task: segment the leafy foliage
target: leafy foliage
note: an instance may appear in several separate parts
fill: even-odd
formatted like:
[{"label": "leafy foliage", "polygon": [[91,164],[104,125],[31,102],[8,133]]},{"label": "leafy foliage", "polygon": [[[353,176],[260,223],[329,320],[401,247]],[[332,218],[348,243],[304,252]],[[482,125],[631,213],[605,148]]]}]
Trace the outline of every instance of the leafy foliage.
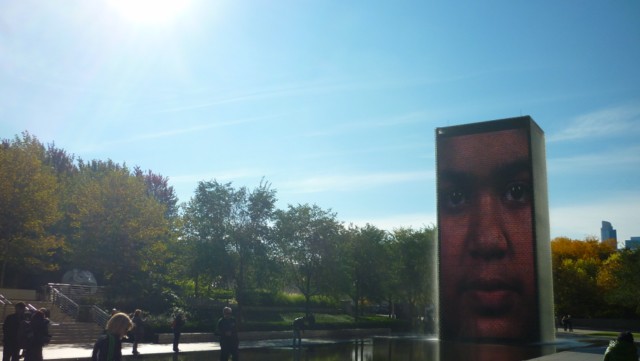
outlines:
[{"label": "leafy foliage", "polygon": [[552,252],[554,287],[554,293],[556,312],[560,314],[570,314],[575,317],[626,317],[635,314],[640,316],[640,294],[636,292],[640,279],[637,275],[640,270],[639,263],[640,259],[633,256],[638,253],[624,250],[619,251],[615,249],[615,242],[600,242],[593,238],[588,238],[584,240],[577,240],[561,237],[553,240],[551,244]]},{"label": "leafy foliage", "polygon": [[58,185],[53,170],[43,163],[45,150],[38,140],[27,133],[23,133],[22,137],[17,137],[11,141],[5,140],[0,147],[0,233],[0,251],[2,255],[2,274],[0,278],[0,287],[4,287],[6,268],[19,269],[31,274],[49,270],[55,270],[58,266],[49,260],[63,241],[60,235],[49,233],[50,228],[62,217],[59,208]]},{"label": "leafy foliage", "polygon": [[287,279],[294,284],[298,291],[305,296],[308,314],[310,310],[310,298],[327,291],[329,287],[326,281],[334,278],[329,276],[331,271],[336,269],[334,263],[337,253],[337,243],[341,228],[341,224],[336,219],[336,214],[328,210],[324,210],[317,206],[305,205],[289,206],[287,211],[275,211],[276,220],[274,229],[276,252],[279,261],[285,270]]}]

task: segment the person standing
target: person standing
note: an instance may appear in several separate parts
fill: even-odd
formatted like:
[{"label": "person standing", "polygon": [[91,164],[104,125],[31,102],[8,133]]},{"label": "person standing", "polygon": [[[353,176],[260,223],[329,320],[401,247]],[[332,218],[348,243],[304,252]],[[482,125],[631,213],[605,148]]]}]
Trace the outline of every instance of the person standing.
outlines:
[{"label": "person standing", "polygon": [[140,355],[137,349],[140,342],[144,336],[144,321],[142,317],[142,312],[140,309],[136,309],[133,315],[132,321],[133,323],[133,331],[134,337],[133,342],[132,353],[135,355]]},{"label": "person standing", "polygon": [[25,348],[25,361],[43,361],[43,355],[42,351],[45,344],[49,341],[50,337],[48,329],[49,321],[44,312],[39,310],[32,315],[30,322],[30,331],[32,335],[28,341]]},{"label": "person standing", "polygon": [[238,351],[239,341],[237,331],[236,320],[232,316],[232,309],[229,307],[224,307],[223,312],[223,317],[218,320],[217,327],[217,332],[220,337],[220,361],[228,361],[230,356],[233,361],[239,361]]},{"label": "person standing", "polygon": [[94,345],[92,354],[91,361],[122,361],[122,356],[121,348],[122,346],[122,340],[126,335],[128,331],[132,328],[133,324],[129,316],[123,313],[116,313],[108,321],[105,329],[106,333],[100,336]]},{"label": "person standing", "polygon": [[181,313],[177,313],[179,314],[176,314],[172,323],[173,335],[173,351],[175,352],[179,352],[179,348],[178,347],[181,334],[182,330],[183,327],[185,322]]},{"label": "person standing", "polygon": [[603,361],[638,361],[638,353],[634,341],[632,332],[621,332],[618,336],[616,340],[611,341],[605,352]]},{"label": "person standing", "polygon": [[18,339],[18,331],[21,323],[24,317],[26,306],[23,302],[19,302],[14,305],[15,312],[7,316],[4,321],[2,328],[3,328],[3,361],[19,361],[21,348]]},{"label": "person standing", "polygon": [[305,317],[299,317],[293,320],[293,347],[296,347],[296,340],[297,342],[297,346],[301,346],[301,338],[304,332],[305,326],[305,321],[306,321]]}]

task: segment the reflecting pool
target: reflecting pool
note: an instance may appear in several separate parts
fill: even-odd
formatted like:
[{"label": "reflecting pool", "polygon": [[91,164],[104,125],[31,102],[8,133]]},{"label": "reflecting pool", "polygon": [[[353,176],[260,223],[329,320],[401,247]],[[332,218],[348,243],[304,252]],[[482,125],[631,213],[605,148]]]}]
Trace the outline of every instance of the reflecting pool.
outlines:
[{"label": "reflecting pool", "polygon": [[[587,352],[603,354],[607,341],[599,340],[591,340],[561,339],[552,344],[526,346],[448,342],[443,342],[431,337],[419,336],[404,336],[398,337],[390,336],[338,341],[328,341],[310,340],[300,348],[285,346],[285,342],[265,347],[241,348],[240,357],[242,361],[384,361],[496,361],[527,360],[563,351],[580,349]],[[218,351],[204,351],[202,352],[190,352],[171,355],[144,355],[145,361],[218,361]]]},{"label": "reflecting pool", "polygon": [[[572,341],[561,341],[548,345],[534,345],[524,346],[489,344],[459,343],[442,342],[434,338],[424,337],[377,337],[354,340],[333,342],[309,342],[301,348],[296,348],[281,346],[254,348],[242,348],[240,352],[241,361],[281,361],[285,360],[298,361],[443,361],[498,361],[526,360],[547,355],[566,350],[583,347],[594,346],[588,344]],[[171,355],[144,355],[145,360],[160,361],[218,361],[218,351],[208,351],[206,352],[194,352]]]}]

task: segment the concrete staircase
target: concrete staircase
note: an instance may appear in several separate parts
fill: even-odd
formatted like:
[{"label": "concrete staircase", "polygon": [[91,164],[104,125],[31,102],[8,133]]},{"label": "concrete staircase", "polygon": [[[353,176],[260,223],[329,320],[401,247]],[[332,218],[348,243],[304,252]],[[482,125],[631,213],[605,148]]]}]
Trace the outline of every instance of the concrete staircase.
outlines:
[{"label": "concrete staircase", "polygon": [[93,344],[103,331],[98,325],[91,323],[78,322],[72,321],[74,322],[56,323],[52,323],[49,330],[52,337],[50,344]]},{"label": "concrete staircase", "polygon": [[[63,312],[57,307],[49,302],[25,301],[24,302],[33,306],[38,309],[43,308],[47,308],[50,312],[50,322],[49,331],[52,336],[50,344],[91,344],[95,342],[98,337],[102,334],[103,330],[100,326],[92,322],[79,322]],[[0,329],[0,334],[2,333]]]}]

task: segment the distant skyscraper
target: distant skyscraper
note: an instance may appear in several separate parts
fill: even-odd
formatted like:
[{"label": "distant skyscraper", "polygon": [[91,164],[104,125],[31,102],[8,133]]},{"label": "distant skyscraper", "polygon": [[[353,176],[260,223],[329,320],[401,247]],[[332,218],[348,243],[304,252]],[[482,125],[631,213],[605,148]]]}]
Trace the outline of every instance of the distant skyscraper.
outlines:
[{"label": "distant skyscraper", "polygon": [[601,242],[606,240],[613,239],[617,242],[617,232],[612,226],[610,222],[606,221],[602,221],[601,234]]}]

